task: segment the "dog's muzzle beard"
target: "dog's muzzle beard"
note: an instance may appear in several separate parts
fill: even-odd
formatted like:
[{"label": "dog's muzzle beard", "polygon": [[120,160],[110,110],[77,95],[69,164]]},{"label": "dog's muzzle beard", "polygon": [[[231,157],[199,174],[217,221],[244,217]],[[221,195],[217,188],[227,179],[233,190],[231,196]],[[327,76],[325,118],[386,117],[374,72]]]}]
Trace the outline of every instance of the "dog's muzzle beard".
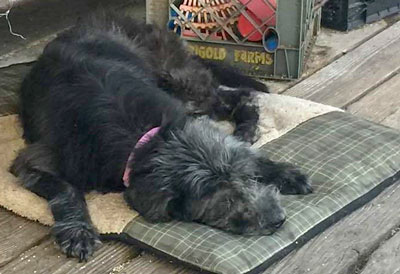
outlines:
[{"label": "dog's muzzle beard", "polygon": [[235,182],[231,183],[225,182],[220,183],[221,188],[214,192],[209,197],[205,197],[199,201],[191,201],[195,206],[197,212],[201,211],[201,217],[195,221],[236,234],[249,235],[269,235],[273,233],[282,226],[286,218],[285,213],[280,203],[280,195],[278,189],[272,185],[264,185],[252,180],[245,182]]}]

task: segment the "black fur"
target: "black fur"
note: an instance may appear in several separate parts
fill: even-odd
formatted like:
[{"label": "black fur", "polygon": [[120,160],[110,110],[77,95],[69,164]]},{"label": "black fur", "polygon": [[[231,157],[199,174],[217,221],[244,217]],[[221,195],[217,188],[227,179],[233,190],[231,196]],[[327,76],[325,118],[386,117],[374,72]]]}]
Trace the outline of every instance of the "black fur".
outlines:
[{"label": "black fur", "polygon": [[[255,107],[250,105],[252,89],[265,89],[260,83],[238,73],[228,66],[221,67],[189,55],[182,44],[174,35],[163,32],[151,26],[143,26],[130,19],[102,15],[89,19],[61,35],[47,46],[21,87],[21,108],[20,117],[28,146],[21,151],[11,167],[11,171],[20,177],[22,184],[28,189],[47,199],[55,220],[53,231],[56,241],[67,255],[86,260],[100,243],[98,236],[90,220],[83,194],[91,190],[104,191],[123,191],[127,203],[151,222],[161,222],[173,219],[199,222],[235,233],[246,234],[260,234],[272,232],[282,225],[286,215],[279,202],[278,187],[282,193],[301,194],[312,192],[307,177],[291,165],[272,162],[259,152],[237,138],[223,133],[213,126],[208,118],[197,119],[190,115],[199,112],[221,118],[231,117],[237,123],[236,135],[247,140],[253,140],[258,115]],[[160,131],[148,143],[134,151],[134,159],[131,163],[130,185],[126,190],[121,180],[127,160],[139,138],[150,129],[161,125]],[[234,80],[230,80],[224,72],[234,75]]]}]

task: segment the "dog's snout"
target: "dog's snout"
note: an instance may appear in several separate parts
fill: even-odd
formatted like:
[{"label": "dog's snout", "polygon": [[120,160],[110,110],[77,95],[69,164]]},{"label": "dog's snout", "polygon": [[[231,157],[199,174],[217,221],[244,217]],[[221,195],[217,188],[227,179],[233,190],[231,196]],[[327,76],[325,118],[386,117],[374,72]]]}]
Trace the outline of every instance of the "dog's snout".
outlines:
[{"label": "dog's snout", "polygon": [[274,225],[275,228],[280,228],[286,220],[286,218],[283,219],[276,223]]},{"label": "dog's snout", "polygon": [[284,223],[286,219],[287,218],[284,218],[279,221],[272,224],[275,229],[277,229],[281,227]]}]

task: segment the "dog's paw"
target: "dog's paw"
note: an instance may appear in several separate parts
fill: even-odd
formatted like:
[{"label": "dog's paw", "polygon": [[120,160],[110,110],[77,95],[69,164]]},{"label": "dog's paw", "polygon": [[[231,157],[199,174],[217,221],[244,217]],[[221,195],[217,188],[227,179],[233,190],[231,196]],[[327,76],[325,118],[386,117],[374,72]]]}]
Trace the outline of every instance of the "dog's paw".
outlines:
[{"label": "dog's paw", "polygon": [[101,242],[98,235],[94,229],[90,224],[83,222],[57,222],[53,227],[52,231],[55,237],[57,243],[60,247],[63,253],[64,253],[69,257],[77,257],[80,262],[89,260],[88,259],[101,244]]},{"label": "dog's paw", "polygon": [[241,128],[236,128],[236,130],[234,132],[234,136],[240,140],[248,143],[253,144],[259,140],[260,136],[259,132],[257,128],[250,128],[250,129],[246,127],[239,127]]},{"label": "dog's paw", "polygon": [[313,192],[310,179],[307,175],[303,173],[297,168],[295,166],[287,165],[280,174],[279,183],[278,185],[282,194],[308,194]]}]

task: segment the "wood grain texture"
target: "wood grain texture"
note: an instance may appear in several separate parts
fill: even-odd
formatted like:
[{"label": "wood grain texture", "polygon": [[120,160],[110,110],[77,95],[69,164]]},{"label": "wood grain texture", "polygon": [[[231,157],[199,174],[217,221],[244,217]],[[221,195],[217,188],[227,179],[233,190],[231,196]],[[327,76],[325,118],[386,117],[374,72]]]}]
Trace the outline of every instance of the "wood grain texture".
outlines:
[{"label": "wood grain texture", "polygon": [[355,101],[363,95],[389,78],[400,69],[399,55],[400,49],[400,21],[372,38],[354,50],[319,71],[300,83],[284,92],[285,95],[290,95],[338,107],[343,107]]},{"label": "wood grain texture", "polygon": [[29,63],[35,61],[39,56],[42,52],[45,46],[58,35],[56,33],[48,36],[34,41],[24,47],[15,49],[0,56],[0,69],[8,67],[13,65],[20,64]]},{"label": "wood grain texture", "polygon": [[366,25],[362,28],[358,28],[348,32],[342,32],[324,28],[322,28],[318,36],[312,49],[301,79],[294,81],[284,81],[268,80],[266,82],[272,93],[281,93],[293,86],[298,82],[303,80],[330,63],[347,53],[353,50],[361,44],[375,35],[387,27],[388,23],[382,20],[371,24]]},{"label": "wood grain texture", "polygon": [[132,259],[138,255],[138,251],[131,246],[121,243],[113,242],[105,243],[87,263],[79,263],[76,258],[68,258],[58,250],[53,240],[54,239],[49,239],[22,254],[17,258],[0,269],[0,274],[29,274],[39,274],[41,273],[46,274],[50,273],[54,274],[93,273],[109,273],[113,271],[114,267]]},{"label": "wood grain texture", "polygon": [[29,221],[10,212],[0,207],[0,267],[6,264],[17,257],[21,253],[27,250],[41,241],[47,236],[49,235],[49,229],[42,225]]},{"label": "wood grain texture", "polygon": [[[325,274],[352,273],[363,259],[367,256],[390,234],[392,230],[400,224],[399,214],[393,205],[400,199],[400,186],[396,184],[386,190],[372,201],[328,229],[318,236],[307,243],[300,249],[291,253],[285,258],[265,271],[266,274],[305,273]],[[395,76],[374,89],[359,101],[349,106],[349,111],[357,115],[396,128],[400,128],[399,92],[400,76]],[[336,94],[338,107],[343,107],[347,99],[340,102],[340,96],[349,96],[348,91],[341,94]],[[333,98],[321,97],[322,103],[327,103]],[[369,82],[370,87],[366,86],[366,90],[373,87],[373,82]],[[394,60],[400,63],[398,58]],[[345,55],[342,59],[347,58]],[[337,62],[341,62],[340,58]]]},{"label": "wood grain texture", "polygon": [[174,262],[170,262],[165,259],[162,259],[150,254],[144,253],[142,255],[125,264],[120,266],[118,270],[118,274],[127,274],[131,273],[140,274],[185,274],[189,274],[202,273],[193,270],[178,263]]},{"label": "wood grain texture", "polygon": [[400,109],[400,74],[396,74],[395,76],[384,83],[369,93],[358,101],[348,106],[347,111],[358,116],[365,118],[378,123],[382,122],[384,119],[393,114]]},{"label": "wood grain texture", "polygon": [[168,21],[169,3],[168,1],[160,0],[147,0],[146,3],[146,22],[149,23],[157,25],[160,27],[164,28]]},{"label": "wood grain texture", "polygon": [[400,233],[396,233],[392,238],[382,244],[370,257],[360,274],[400,274]]},{"label": "wood grain texture", "polygon": [[384,119],[381,123],[384,125],[395,128],[400,130],[400,109],[398,109],[398,110]]},{"label": "wood grain texture", "polygon": [[69,0],[71,1],[54,0],[28,1],[24,0],[24,3],[19,6],[13,7],[10,12],[10,19],[14,33],[22,34],[26,38],[25,40],[10,34],[8,25],[3,17],[1,20],[0,29],[1,44],[0,51],[0,61],[2,60],[2,56],[12,51],[21,49],[36,41],[53,34],[75,23],[78,17],[83,17],[92,11],[99,7],[114,9],[136,4],[141,2],[136,0],[116,0],[112,1],[106,0]]},{"label": "wood grain texture", "polygon": [[358,264],[361,259],[371,253],[379,244],[384,239],[390,235],[391,231],[400,224],[400,214],[398,214],[398,208],[392,205],[397,204],[400,199],[400,180],[393,185],[385,190],[378,196],[370,202],[347,217],[341,220],[311,240],[303,246],[272,266],[263,273],[268,274],[284,274],[288,273],[299,274],[305,273],[312,274],[336,274],[353,273]]},{"label": "wood grain texture", "polygon": [[[0,47],[0,68],[8,67],[12,65],[32,62],[36,60],[42,52],[45,46],[61,32],[69,28],[71,24],[75,22],[77,16],[92,11],[86,6],[76,6],[73,0],[66,4],[73,10],[75,10],[75,14],[68,17],[63,14],[60,18],[61,11],[47,6],[43,10],[39,6],[35,8],[35,15],[39,18],[34,18],[33,28],[25,28],[21,26],[22,22],[18,22],[19,19],[13,14],[12,20],[13,24],[17,21],[14,25],[21,27],[27,37],[27,40],[18,39],[12,36],[7,33],[8,29],[0,27],[0,37],[5,38],[2,49]],[[117,0],[112,2],[117,4],[117,10],[120,10],[138,20],[145,21],[145,4],[143,0],[138,1],[120,1],[119,5]],[[49,21],[52,21],[50,30],[42,26],[49,23]],[[22,10],[29,8],[33,3],[25,7],[19,8]],[[55,24],[53,16],[58,16],[59,18]],[[58,5],[57,1],[51,0],[51,4]],[[90,5],[88,0],[78,2],[85,2]],[[15,46],[22,42],[21,47]],[[49,17],[49,10],[53,13]],[[47,0],[41,2],[46,3]],[[34,3],[39,5],[42,3]],[[17,15],[22,11],[18,11]],[[68,10],[67,13],[72,12]]]},{"label": "wood grain texture", "polygon": [[388,26],[388,23],[383,20],[370,24],[347,32],[338,31],[327,28],[322,28],[312,48],[310,56],[306,63],[303,78],[307,77],[344,55],[351,51],[381,31]]}]

